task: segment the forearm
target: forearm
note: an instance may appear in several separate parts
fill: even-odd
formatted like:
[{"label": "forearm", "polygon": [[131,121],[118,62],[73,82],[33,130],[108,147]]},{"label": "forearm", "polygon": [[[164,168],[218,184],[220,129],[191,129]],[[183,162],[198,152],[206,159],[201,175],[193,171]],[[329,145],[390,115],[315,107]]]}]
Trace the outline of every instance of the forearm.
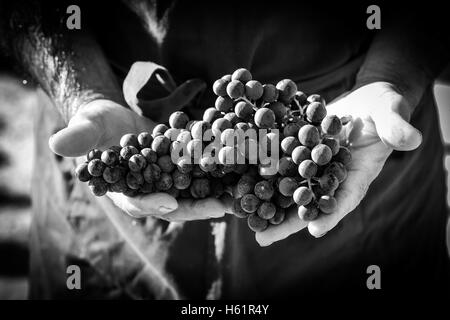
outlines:
[{"label": "forearm", "polygon": [[448,33],[444,30],[443,19],[439,12],[439,8],[428,8],[429,12],[420,12],[411,8],[400,11],[394,10],[387,13],[387,19],[382,19],[382,28],[375,37],[368,52],[365,60],[357,76],[356,87],[376,81],[386,81],[392,83],[407,99],[413,108],[417,105],[426,89],[432,82],[449,61],[449,44]]},{"label": "forearm", "polygon": [[[44,18],[42,8],[35,2],[27,2],[30,6],[17,5],[9,10],[6,17],[9,21],[3,25],[1,32],[3,39],[3,44],[22,70],[40,85],[53,100],[56,106],[66,121],[70,120],[79,107],[95,99],[104,98],[122,103],[121,92],[103,54],[97,44],[87,32],[81,31],[68,31],[58,15],[47,14]],[[59,13],[64,12],[60,8]],[[56,10],[54,7],[49,10]]]}]

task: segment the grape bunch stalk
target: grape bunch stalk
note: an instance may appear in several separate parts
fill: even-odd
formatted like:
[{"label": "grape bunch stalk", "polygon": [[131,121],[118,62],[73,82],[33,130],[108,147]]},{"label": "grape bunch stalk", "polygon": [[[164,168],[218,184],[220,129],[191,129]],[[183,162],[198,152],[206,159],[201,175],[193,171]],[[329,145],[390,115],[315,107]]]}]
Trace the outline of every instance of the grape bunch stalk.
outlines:
[{"label": "grape bunch stalk", "polygon": [[176,198],[190,198],[199,199],[213,196],[220,197],[226,192],[233,196],[231,211],[237,217],[246,219],[250,229],[256,232],[264,231],[268,226],[282,224],[289,208],[299,206],[299,218],[305,221],[312,221],[322,214],[332,214],[338,205],[333,195],[347,176],[347,166],[351,161],[351,151],[338,139],[347,121],[334,115],[327,115],[324,98],[316,94],[308,95],[298,90],[297,85],[290,79],[281,80],[276,84],[262,84],[253,78],[249,70],[241,68],[213,82],[213,91],[216,96],[215,106],[205,109],[202,120],[190,120],[186,113],[179,111],[172,113],[167,124],[158,124],[151,132],[130,133],[123,136],[119,146],[114,146],[104,151],[93,150],[88,153],[86,162],[77,166],[76,173],[79,180],[88,183],[94,195],[101,196],[108,192],[119,192],[131,197],[154,192],[166,192]]}]

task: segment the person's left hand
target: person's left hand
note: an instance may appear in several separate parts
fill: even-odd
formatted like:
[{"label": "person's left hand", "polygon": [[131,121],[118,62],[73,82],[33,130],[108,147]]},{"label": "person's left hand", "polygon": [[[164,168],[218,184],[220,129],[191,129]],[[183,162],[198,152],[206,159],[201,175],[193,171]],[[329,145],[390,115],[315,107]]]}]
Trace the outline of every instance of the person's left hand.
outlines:
[{"label": "person's left hand", "polygon": [[364,197],[372,181],[378,176],[390,154],[393,150],[408,151],[416,149],[422,143],[422,136],[420,132],[408,123],[414,106],[410,105],[406,98],[398,92],[392,84],[385,82],[375,82],[359,88],[340,99],[331,103],[327,107],[328,114],[334,114],[341,117],[351,115],[352,122],[347,130],[343,130],[343,139],[349,141],[352,154],[352,161],[348,167],[348,177],[339,187],[335,195],[338,205],[334,213],[327,215],[321,215],[315,220],[308,223],[300,220],[296,207],[288,212],[286,221],[279,225],[270,227],[262,232],[256,233],[256,240],[262,246],[267,246],[307,227],[311,235],[315,237],[321,237],[333,228],[349,213],[355,209]]}]

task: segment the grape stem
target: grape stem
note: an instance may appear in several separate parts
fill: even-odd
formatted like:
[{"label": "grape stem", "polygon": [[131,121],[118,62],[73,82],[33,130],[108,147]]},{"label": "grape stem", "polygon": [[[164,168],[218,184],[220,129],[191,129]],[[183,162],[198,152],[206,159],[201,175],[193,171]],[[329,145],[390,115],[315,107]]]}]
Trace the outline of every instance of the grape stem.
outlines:
[{"label": "grape stem", "polygon": [[[311,179],[307,179],[308,184],[308,188],[312,191],[312,188]],[[312,192],[313,199],[316,200],[316,198],[314,194],[314,192]]]}]

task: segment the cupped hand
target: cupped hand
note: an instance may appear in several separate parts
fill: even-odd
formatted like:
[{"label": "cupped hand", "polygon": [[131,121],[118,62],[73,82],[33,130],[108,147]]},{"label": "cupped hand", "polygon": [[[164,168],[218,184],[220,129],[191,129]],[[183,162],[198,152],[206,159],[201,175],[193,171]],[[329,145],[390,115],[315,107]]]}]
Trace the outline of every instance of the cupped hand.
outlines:
[{"label": "cupped hand", "polygon": [[299,219],[297,208],[291,209],[287,214],[287,221],[277,226],[271,226],[263,232],[256,233],[256,240],[262,246],[267,246],[307,227],[311,235],[315,237],[321,237],[337,225],[346,215],[354,210],[364,197],[372,181],[378,176],[390,154],[393,150],[408,151],[416,149],[422,142],[422,134],[408,122],[414,107],[410,105],[406,98],[396,90],[392,84],[385,82],[376,82],[361,87],[334,101],[327,106],[328,114],[334,114],[340,117],[351,116],[351,121],[342,132],[341,141],[348,141],[352,155],[352,162],[348,165],[348,177],[339,187],[335,195],[338,204],[336,211],[328,215],[321,215],[315,220],[308,223]]},{"label": "cupped hand", "polygon": [[[111,146],[119,144],[121,136],[127,133],[138,133],[144,131],[151,131],[155,125],[154,122],[119,104],[112,101],[99,99],[90,102],[81,107],[71,119],[67,126],[49,138],[49,148],[57,154],[67,157],[84,157],[89,150],[96,148],[103,150]],[[147,195],[141,195],[134,197],[128,197],[122,194],[108,192],[107,194],[119,208],[134,217],[153,216],[172,221],[183,221],[203,219],[224,215],[226,208],[226,202],[218,199],[205,199],[194,201],[182,200],[178,201],[166,193],[155,193]],[[204,87],[203,83],[189,81],[179,87],[165,99],[158,99],[153,107],[177,110],[181,102],[192,96]]]}]

